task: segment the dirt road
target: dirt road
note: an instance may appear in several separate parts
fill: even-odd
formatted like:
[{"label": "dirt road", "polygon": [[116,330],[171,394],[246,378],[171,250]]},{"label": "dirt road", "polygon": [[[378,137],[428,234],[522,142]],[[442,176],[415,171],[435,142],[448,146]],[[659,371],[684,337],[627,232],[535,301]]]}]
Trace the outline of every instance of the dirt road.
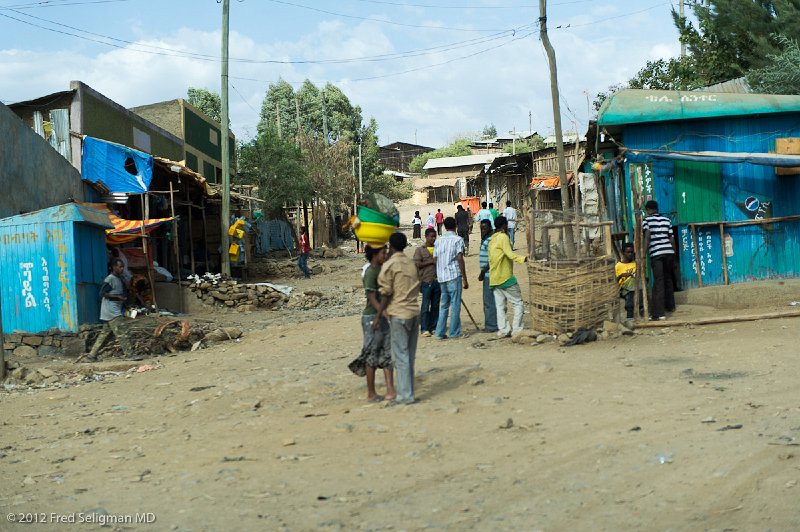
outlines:
[{"label": "dirt road", "polygon": [[[316,320],[310,310],[305,316],[265,313],[216,315],[219,320],[235,320],[250,328],[241,341],[158,359],[161,368],[141,373],[127,372],[80,386],[0,393],[1,444],[0,530],[94,530],[107,521],[114,530],[419,530],[431,528],[461,530],[800,530],[800,452],[799,321],[787,319],[657,331],[570,348],[520,345],[482,333],[458,340],[421,339],[417,363],[418,405],[394,408],[366,403],[364,382],[346,368],[361,346],[356,315]],[[358,259],[352,258],[352,268],[305,285],[345,286],[357,284]],[[478,282],[465,293],[475,316],[480,319]],[[147,512],[156,524],[115,523]],[[37,521],[29,526],[8,522],[7,515]],[[74,525],[52,522],[58,518],[79,521]],[[477,274],[474,254],[467,267]]]}]

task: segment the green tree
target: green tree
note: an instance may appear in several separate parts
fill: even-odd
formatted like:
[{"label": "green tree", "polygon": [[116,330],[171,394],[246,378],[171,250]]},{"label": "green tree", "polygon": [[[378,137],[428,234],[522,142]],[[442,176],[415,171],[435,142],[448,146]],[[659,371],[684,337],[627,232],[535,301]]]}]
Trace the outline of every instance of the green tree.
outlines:
[{"label": "green tree", "polygon": [[275,130],[268,129],[246,144],[239,147],[239,170],[236,176],[236,183],[257,184],[260,199],[265,200],[264,209],[266,215],[271,218],[282,218],[284,206],[312,200],[314,189],[309,178],[302,152],[291,140],[280,138]]},{"label": "green tree", "polygon": [[196,107],[213,120],[217,122],[221,122],[221,102],[219,94],[204,88],[189,87],[187,91],[187,101],[192,105]]},{"label": "green tree", "polygon": [[507,153],[512,153],[516,152],[516,154],[528,153],[542,149],[545,146],[543,137],[538,134],[534,134],[531,138],[525,139],[520,139],[516,141],[515,145],[511,144],[504,146],[503,151]]},{"label": "green tree", "polygon": [[493,123],[489,125],[485,125],[482,131],[482,136],[484,139],[497,138],[497,129]]},{"label": "green tree", "polygon": [[454,140],[450,145],[416,156],[409,164],[410,171],[416,173],[422,172],[424,166],[429,159],[472,155],[471,147],[471,140],[462,138]]},{"label": "green tree", "polygon": [[782,48],[781,52],[769,56],[771,64],[763,68],[751,70],[747,75],[747,80],[750,86],[758,92],[774,94],[800,94],[800,47],[797,40],[792,40],[784,36],[779,36],[778,40]]}]

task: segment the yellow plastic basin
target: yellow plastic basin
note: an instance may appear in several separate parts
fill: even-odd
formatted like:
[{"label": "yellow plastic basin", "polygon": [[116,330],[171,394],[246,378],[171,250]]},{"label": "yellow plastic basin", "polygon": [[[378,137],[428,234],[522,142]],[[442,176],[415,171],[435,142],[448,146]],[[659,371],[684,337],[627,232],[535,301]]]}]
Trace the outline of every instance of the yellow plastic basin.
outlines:
[{"label": "yellow plastic basin", "polygon": [[382,247],[388,242],[390,237],[395,231],[395,227],[390,225],[366,222],[362,222],[353,230],[358,239],[363,242],[372,247]]}]

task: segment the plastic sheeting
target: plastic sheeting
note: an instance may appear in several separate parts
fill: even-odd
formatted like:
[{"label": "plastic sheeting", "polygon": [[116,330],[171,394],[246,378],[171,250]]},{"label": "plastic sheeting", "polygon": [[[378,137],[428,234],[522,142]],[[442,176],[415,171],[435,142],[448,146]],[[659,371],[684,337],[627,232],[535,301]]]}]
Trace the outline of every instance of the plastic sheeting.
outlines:
[{"label": "plastic sheeting", "polygon": [[800,155],[765,153],[749,153],[708,151],[688,152],[653,150],[628,149],[627,153],[637,156],[647,156],[653,158],[715,163],[748,163],[757,165],[779,167],[800,167]]},{"label": "plastic sheeting", "polygon": [[86,136],[83,143],[82,166],[82,175],[83,179],[93,183],[101,183],[113,193],[141,194],[148,191],[153,176],[153,157],[142,152],[117,144]]}]

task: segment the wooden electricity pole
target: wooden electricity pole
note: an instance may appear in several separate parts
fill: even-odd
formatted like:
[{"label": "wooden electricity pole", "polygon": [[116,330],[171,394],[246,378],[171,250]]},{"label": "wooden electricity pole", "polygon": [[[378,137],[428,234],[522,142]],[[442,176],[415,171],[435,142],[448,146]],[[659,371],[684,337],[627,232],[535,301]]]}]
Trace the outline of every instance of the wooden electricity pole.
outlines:
[{"label": "wooden electricity pole", "polygon": [[[567,179],[561,119],[556,59],[555,53],[547,33],[547,0],[540,0],[539,4],[540,10],[540,37],[546,52],[550,71],[551,91],[558,166],[561,195],[562,211],[566,216],[569,208],[569,187]],[[567,256],[571,258],[575,256],[575,245],[572,227],[568,224],[565,228],[566,252]]]},{"label": "wooden electricity pole", "polygon": [[228,232],[230,220],[230,173],[229,126],[228,69],[229,25],[229,0],[222,0],[223,8],[222,35],[222,61],[221,84],[221,138],[222,188],[221,192],[222,200],[220,219],[221,237],[221,274],[231,276]]}]

